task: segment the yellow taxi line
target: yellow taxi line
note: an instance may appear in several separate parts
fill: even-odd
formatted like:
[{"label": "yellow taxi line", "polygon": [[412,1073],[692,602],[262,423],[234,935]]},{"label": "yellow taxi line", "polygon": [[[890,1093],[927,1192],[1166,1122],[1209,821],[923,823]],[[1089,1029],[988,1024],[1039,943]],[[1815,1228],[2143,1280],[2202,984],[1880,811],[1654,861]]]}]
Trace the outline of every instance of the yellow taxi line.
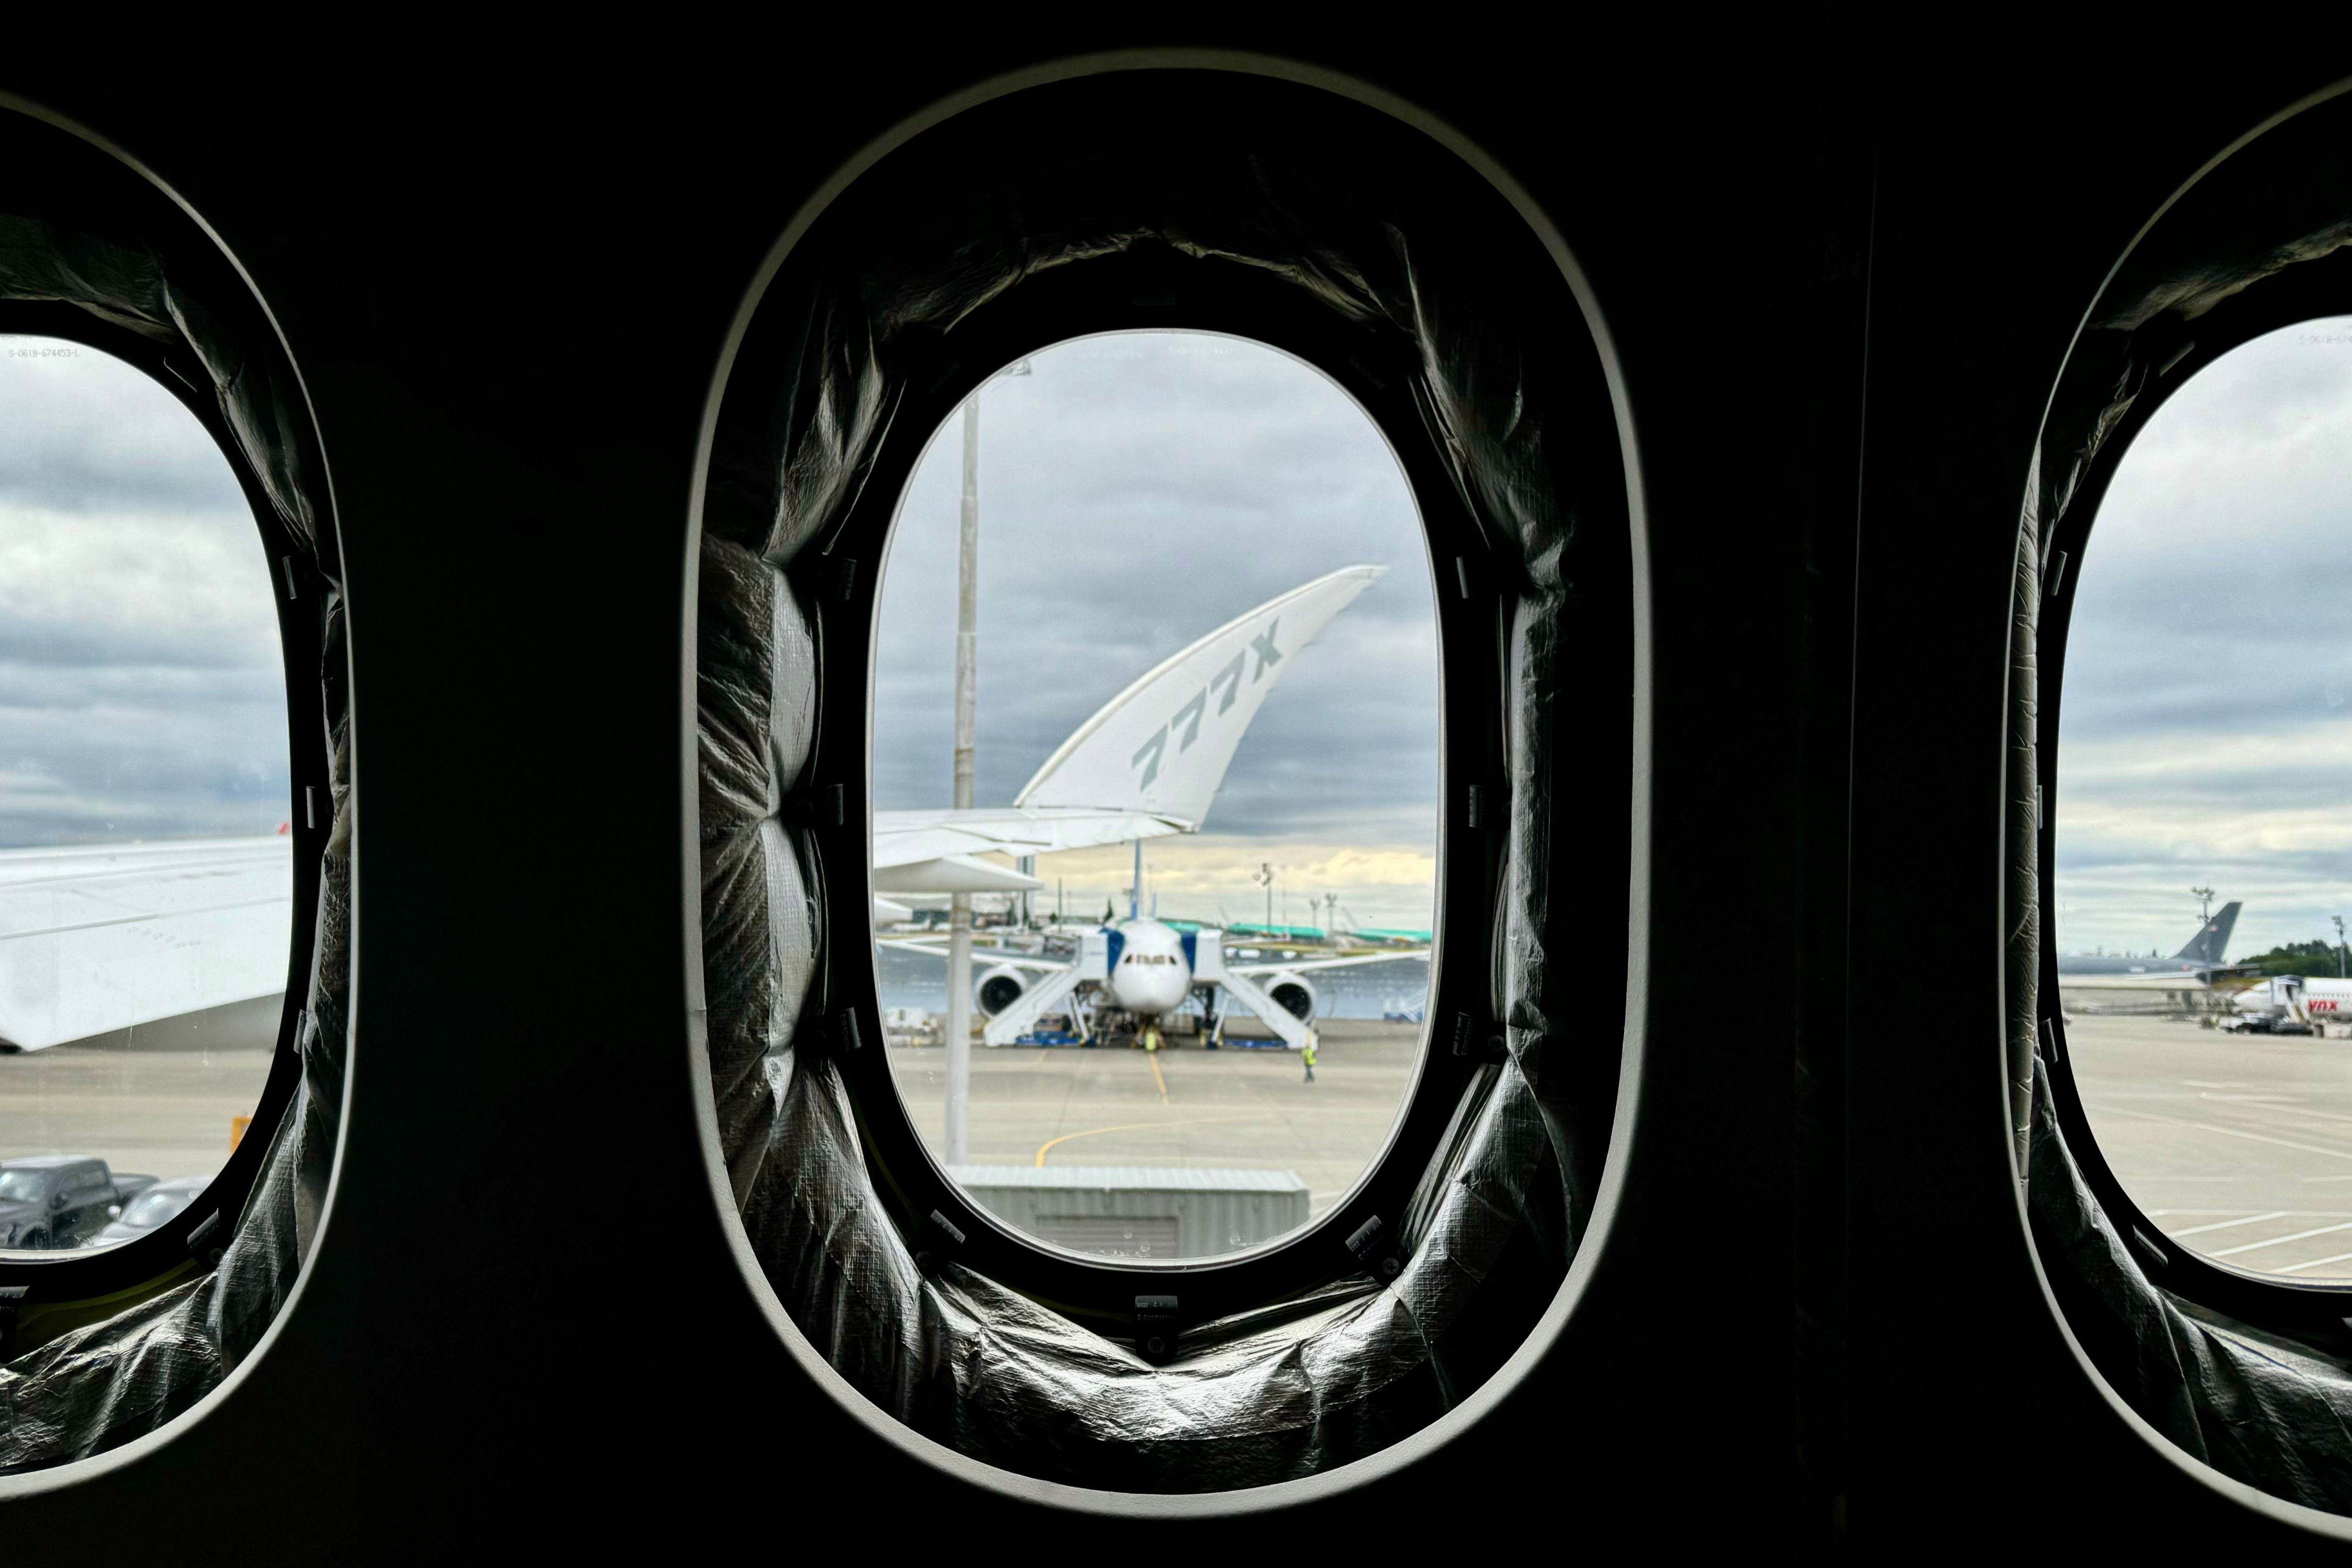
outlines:
[{"label": "yellow taxi line", "polygon": [[1124,1131],[1150,1130],[1161,1128],[1276,1119],[1273,1113],[1182,1119],[1145,1123],[1124,1124],[1091,1129],[1058,1136],[1041,1144],[1034,1154],[1034,1166],[1044,1168],[1047,1152],[1057,1145],[1076,1139]]}]

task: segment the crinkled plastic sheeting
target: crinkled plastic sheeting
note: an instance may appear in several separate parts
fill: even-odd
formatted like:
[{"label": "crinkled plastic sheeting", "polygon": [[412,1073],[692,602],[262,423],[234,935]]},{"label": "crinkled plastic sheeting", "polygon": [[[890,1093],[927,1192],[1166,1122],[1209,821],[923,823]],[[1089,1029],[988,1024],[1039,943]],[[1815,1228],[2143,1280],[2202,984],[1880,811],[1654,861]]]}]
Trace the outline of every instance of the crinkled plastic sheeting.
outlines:
[{"label": "crinkled plastic sheeting", "polygon": [[2070,1328],[2112,1386],[2163,1436],[2193,1457],[2249,1485],[2312,1507],[2352,1515],[2352,1376],[2345,1369],[2352,1336],[2326,1346],[2242,1322],[2163,1289],[2151,1281],[2086,1183],[2059,1124],[2048,1089],[2047,1066],[2037,1054],[2028,1205],[2036,1243]]},{"label": "crinkled plastic sheeting", "polygon": [[[730,387],[716,452],[699,588],[700,811],[709,1042],[722,1151],[756,1257],[796,1325],[860,1393],[906,1425],[980,1460],[1054,1480],[1121,1489],[1202,1492],[1308,1475],[1376,1450],[1426,1424],[1478,1384],[1522,1340],[1556,1290],[1587,1214],[1605,1143],[1608,1107],[1569,1090],[1600,1053],[1613,1080],[1620,1019],[1578,990],[1553,903],[1554,769],[1580,766],[1553,726],[1561,692],[1578,688],[1573,572],[1588,564],[1570,480],[1622,533],[1622,509],[1590,494],[1623,484],[1605,416],[1606,472],[1558,474],[1570,374],[1509,334],[1492,268],[1471,237],[1420,232],[1349,189],[1375,155],[1329,164],[1205,137],[1176,155],[1105,146],[1078,157],[1008,168],[992,156],[969,158],[952,199],[894,190],[814,231],[761,305],[764,326],[788,344],[780,384]],[[1494,1002],[1507,1028],[1508,1059],[1475,1079],[1414,1197],[1402,1231],[1409,1260],[1392,1283],[1362,1276],[1185,1333],[1176,1363],[1160,1367],[963,1266],[924,1273],[877,1198],[836,1061],[800,1027],[822,978],[808,846],[778,809],[803,778],[815,727],[815,647],[791,569],[854,505],[902,396],[898,349],[912,334],[941,333],[1035,277],[1154,247],[1202,268],[1261,268],[1330,311],[1412,346],[1423,419],[1511,583],[1508,649],[1511,807]]]},{"label": "crinkled plastic sheeting", "polygon": [[2312,1507],[2352,1515],[2352,1335],[2287,1334],[2234,1320],[2153,1282],[2126,1243],[2066,1142],[2039,1031],[2040,881],[2035,831],[2036,636],[2046,542],[2081,495],[2095,494],[2112,435],[2200,332],[2230,337],[2234,313],[2256,327],[2275,324],[2281,310],[2342,308],[2352,290],[2352,205],[2341,172],[2352,142],[2352,103],[2339,97],[2256,139],[2186,194],[2122,264],[2077,342],[2045,425],[2022,519],[2013,630],[2010,785],[2009,1060],[2032,1233],[2053,1289],[2074,1333],[2104,1376],[2138,1414],[2181,1449],[2246,1484]]},{"label": "crinkled plastic sheeting", "polygon": [[[310,1246],[331,1173],[342,1100],[349,969],[348,744],[341,599],[306,405],[265,321],[233,292],[234,276],[190,248],[206,243],[175,215],[139,211],[157,198],[107,158],[58,133],[28,122],[0,127],[8,176],[0,185],[0,299],[68,303],[158,342],[181,347],[209,380],[245,463],[330,595],[321,676],[331,754],[331,830],[321,872],[305,1017],[299,1042],[303,1075],[217,1267],[105,1321],[67,1332],[0,1365],[0,1473],[42,1467],[101,1452],[168,1423],[216,1385],[251,1351],[289,1293]],[[89,198],[129,185],[128,201],[88,222]]]}]

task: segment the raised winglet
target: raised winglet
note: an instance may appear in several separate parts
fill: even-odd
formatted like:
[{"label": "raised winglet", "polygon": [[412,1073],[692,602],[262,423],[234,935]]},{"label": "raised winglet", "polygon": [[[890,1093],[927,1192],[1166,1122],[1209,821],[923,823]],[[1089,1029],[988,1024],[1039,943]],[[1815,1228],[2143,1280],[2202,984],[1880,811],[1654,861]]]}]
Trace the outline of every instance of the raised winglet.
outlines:
[{"label": "raised winglet", "polygon": [[1332,620],[1381,575],[1382,567],[1360,564],[1341,569],[1276,597],[1219,628],[1156,667],[1105,705],[1063,743],[1016,797],[1017,806],[1068,806],[1126,811],[1180,820],[1197,829],[1202,825],[1245,731],[1278,681],[1290,656],[1312,644]]}]

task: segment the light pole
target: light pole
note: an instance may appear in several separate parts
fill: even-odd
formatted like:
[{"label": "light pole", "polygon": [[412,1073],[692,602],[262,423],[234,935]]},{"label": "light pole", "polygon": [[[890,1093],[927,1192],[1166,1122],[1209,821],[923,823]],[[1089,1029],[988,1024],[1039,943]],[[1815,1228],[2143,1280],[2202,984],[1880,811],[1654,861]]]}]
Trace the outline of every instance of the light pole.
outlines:
[{"label": "light pole", "polygon": [[2331,918],[2338,937],[2339,979],[2347,978],[2346,921],[2340,914]]},{"label": "light pole", "polygon": [[[959,811],[973,806],[976,702],[979,389],[975,389],[962,408],[962,478],[959,540],[958,613],[956,639],[952,804]],[[951,1165],[966,1163],[971,1016],[971,907],[970,892],[956,892],[950,899],[945,1114],[946,1163]]]},{"label": "light pole", "polygon": [[[979,414],[984,383],[971,393],[963,406],[954,714],[953,806],[961,811],[973,806],[976,714]],[[961,891],[950,896],[947,1025],[946,1163],[951,1165],[966,1162],[972,994],[971,894]],[[1025,358],[997,375],[1028,375],[1031,370]]]}]

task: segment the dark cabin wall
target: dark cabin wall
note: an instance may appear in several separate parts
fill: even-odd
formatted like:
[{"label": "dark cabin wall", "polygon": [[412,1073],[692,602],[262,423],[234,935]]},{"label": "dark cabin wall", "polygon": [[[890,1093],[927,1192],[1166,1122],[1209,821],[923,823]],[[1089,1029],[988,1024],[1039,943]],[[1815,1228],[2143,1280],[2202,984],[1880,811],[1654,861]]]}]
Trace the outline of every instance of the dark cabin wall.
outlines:
[{"label": "dark cabin wall", "polygon": [[[1999,732],[2006,549],[2035,418],[2072,322],[2123,238],[2203,153],[2302,89],[2312,68],[2243,58],[2248,80],[2206,92],[2201,53],[2133,49],[2079,102],[2067,68],[1906,37],[1881,55],[1819,10],[1762,23],[1619,18],[1552,37],[1322,37],[1304,26],[1203,23],[1176,41],[1308,60],[1411,100],[1496,156],[1566,234],[1615,334],[1644,487],[1654,615],[1653,874],[1641,932],[1655,965],[1619,1208],[1565,1331],[1484,1422],[1365,1490],[1328,1484],[1255,1519],[1136,1523],[1059,1512],[948,1479],[872,1436],[784,1354],[729,1251],[701,1160],[687,1028],[681,608],[694,448],[721,343],[761,258],[808,193],[892,123],[993,74],[1090,49],[1169,42],[1151,26],[1003,24],[918,47],[903,15],[761,43],[641,34],[580,52],[393,45],[255,82],[243,55],[12,52],[0,85],[82,121],[145,159],[220,230],[277,312],[310,384],[332,470],[351,588],[360,836],[352,1108],[334,1206],[305,1285],[264,1355],[196,1420],[0,1510],[11,1544],[139,1546],[184,1538],[191,1518],[340,1550],[446,1538],[483,1517],[551,1545],[655,1529],[961,1552],[983,1542],[1313,1552],[1533,1537],[1827,1550],[1844,1515],[1874,1543],[2013,1535],[2042,1520],[2128,1549],[2242,1526],[2133,1437],[2081,1380],[2039,1300],[2008,1185],[1999,1091]],[[1873,115],[1884,104],[1888,152],[1872,307],[1860,713],[1846,703]],[[1941,952],[1948,1010],[1902,1013],[1901,1053],[1868,1026],[1897,1007],[1896,958]],[[1844,743],[1851,721],[1861,771],[1848,908]],[[1851,1144],[1843,1028],[1848,921],[1855,933]],[[2083,1499],[2182,1499],[2189,1524]],[[1729,941],[1748,956],[1733,977],[1685,960]],[[2117,149],[2125,107],[2158,139]],[[1593,974],[1594,1007],[1614,1007],[1622,977]],[[1845,1194],[1859,1280],[1847,1302]]]}]

